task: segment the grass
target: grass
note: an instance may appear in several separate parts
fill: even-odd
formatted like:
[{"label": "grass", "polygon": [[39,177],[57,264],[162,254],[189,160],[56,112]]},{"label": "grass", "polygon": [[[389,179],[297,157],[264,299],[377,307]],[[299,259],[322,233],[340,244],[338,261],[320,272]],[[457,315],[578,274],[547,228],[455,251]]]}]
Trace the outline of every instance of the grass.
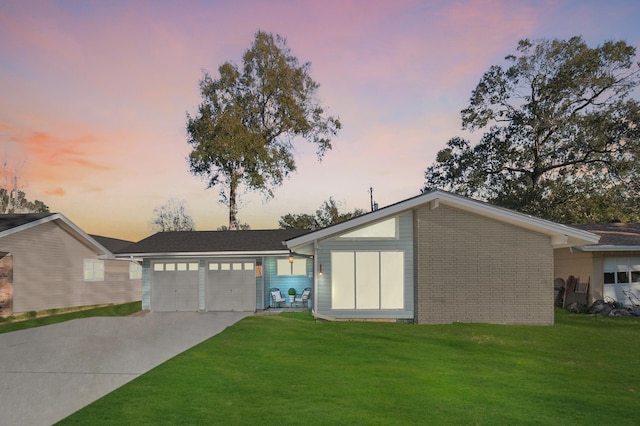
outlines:
[{"label": "grass", "polygon": [[427,325],[343,322],[315,322],[309,313],[289,313],[276,316],[253,316],[245,319],[216,336],[185,352],[67,418],[61,424],[135,424],[140,425],[211,424],[238,425],[242,424],[395,425],[425,424],[478,425],[573,425],[596,424],[638,425],[640,418],[640,318],[574,316],[558,310],[554,327],[505,326],[482,324]]},{"label": "grass", "polygon": [[4,333],[42,326],[82,318],[101,316],[125,316],[130,315],[141,310],[141,301],[129,303],[96,307],[83,307],[56,309],[51,309],[37,312],[33,311],[21,315],[2,318],[0,325],[0,333]]}]

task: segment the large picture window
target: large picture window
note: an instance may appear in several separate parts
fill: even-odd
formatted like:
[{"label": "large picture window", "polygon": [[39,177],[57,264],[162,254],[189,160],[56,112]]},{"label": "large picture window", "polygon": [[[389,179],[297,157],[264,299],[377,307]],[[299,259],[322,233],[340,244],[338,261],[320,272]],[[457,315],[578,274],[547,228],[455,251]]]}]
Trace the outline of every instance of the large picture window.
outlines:
[{"label": "large picture window", "polygon": [[332,309],[365,309],[369,310],[384,309],[404,309],[404,253],[397,251],[337,251],[331,253],[332,305]]}]

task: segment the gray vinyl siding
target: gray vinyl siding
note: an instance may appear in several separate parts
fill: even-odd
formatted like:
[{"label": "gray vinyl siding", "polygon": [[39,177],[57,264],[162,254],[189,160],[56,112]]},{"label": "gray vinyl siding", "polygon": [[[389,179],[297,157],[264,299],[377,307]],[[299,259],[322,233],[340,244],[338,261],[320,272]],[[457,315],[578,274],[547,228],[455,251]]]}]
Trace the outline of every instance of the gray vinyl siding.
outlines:
[{"label": "gray vinyl siding", "polygon": [[[197,261],[199,265],[198,270],[199,300],[198,298],[199,306],[199,310],[202,311],[206,310],[206,259],[198,259]],[[192,262],[197,260],[191,260]]]},{"label": "gray vinyl siding", "polygon": [[142,263],[143,268],[142,273],[142,310],[150,310],[151,277],[151,264],[150,259],[144,259]]},{"label": "gray vinyl siding", "polygon": [[[409,320],[414,318],[414,271],[413,262],[414,258],[413,223],[413,215],[411,211],[399,216],[398,233],[398,239],[377,239],[343,240],[336,238],[324,240],[319,243],[317,264],[322,266],[323,274],[317,277],[317,299],[314,303],[316,311],[320,314],[340,319],[396,319]],[[404,253],[404,309],[381,309],[375,310],[353,309],[345,309],[333,310],[331,296],[331,251],[400,251]]]},{"label": "gray vinyl siding", "polygon": [[84,259],[98,259],[97,254],[85,244],[71,235],[54,222],[50,221],[4,237],[0,241],[0,249],[13,255],[13,312],[16,313],[48,309],[100,304],[121,303],[140,300],[141,280],[129,280],[129,263],[125,261],[105,260],[105,281],[84,282]]}]

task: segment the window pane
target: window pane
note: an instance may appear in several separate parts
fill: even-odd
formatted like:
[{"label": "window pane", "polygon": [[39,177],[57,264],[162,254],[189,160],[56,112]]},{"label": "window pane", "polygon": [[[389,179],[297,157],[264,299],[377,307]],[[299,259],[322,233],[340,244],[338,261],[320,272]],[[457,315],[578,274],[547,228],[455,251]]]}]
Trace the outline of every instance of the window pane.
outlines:
[{"label": "window pane", "polygon": [[331,259],[332,303],[332,309],[353,309],[355,306],[355,265],[353,252],[331,252]]},{"label": "window pane", "polygon": [[167,263],[166,265],[165,263],[165,270],[168,271],[175,271],[175,264],[171,263]]},{"label": "window pane", "polygon": [[289,262],[288,258],[280,258],[278,259],[277,260],[277,275],[291,275],[291,265]]},{"label": "window pane", "polygon": [[177,270],[180,271],[186,271],[187,269],[187,264],[185,263],[178,263],[177,266]]},{"label": "window pane", "polygon": [[83,277],[85,281],[104,281],[104,261],[95,259],[84,259],[83,264]]},{"label": "window pane", "polygon": [[164,264],[160,263],[155,263],[154,266],[154,271],[164,271]]},{"label": "window pane", "polygon": [[379,276],[380,269],[379,260],[380,256],[379,252],[356,252],[355,256],[356,266],[356,281],[355,285],[356,289],[356,309],[380,309],[380,274]]},{"label": "window pane", "polygon": [[83,263],[83,273],[84,279],[85,281],[89,281],[93,280],[93,268],[91,262],[91,260],[87,259],[85,259]]},{"label": "window pane", "polygon": [[244,269],[247,270],[254,270],[254,264],[252,263],[244,263]]},{"label": "window pane", "polygon": [[381,252],[381,309],[400,309],[404,308],[404,252]]},{"label": "window pane", "polygon": [[617,283],[629,283],[629,273],[625,271],[626,272],[617,272]]},{"label": "window pane", "polygon": [[615,282],[615,273],[611,272],[605,272],[604,275],[604,283],[607,284],[614,284]]},{"label": "window pane", "polygon": [[141,279],[142,277],[142,267],[139,263],[130,262],[129,265],[129,278],[130,280],[134,280]]},{"label": "window pane", "polygon": [[640,282],[640,271],[632,271],[631,274],[631,281],[635,283]]},{"label": "window pane", "polygon": [[241,270],[242,270],[242,263],[233,263],[233,265],[232,266],[234,271]]},{"label": "window pane", "polygon": [[293,275],[306,275],[306,259],[300,259],[296,258],[295,260],[294,258],[293,269]]},{"label": "window pane", "polygon": [[231,267],[230,263],[221,263],[220,265],[220,269],[224,271],[228,271],[232,268]]},{"label": "window pane", "polygon": [[199,264],[197,263],[189,263],[189,271],[197,271],[199,268]]},{"label": "window pane", "polygon": [[392,218],[345,234],[343,234],[338,238],[395,238],[397,234],[396,218]]},{"label": "window pane", "polygon": [[211,271],[215,270],[219,270],[219,264],[217,263],[211,263],[208,265],[208,269]]}]

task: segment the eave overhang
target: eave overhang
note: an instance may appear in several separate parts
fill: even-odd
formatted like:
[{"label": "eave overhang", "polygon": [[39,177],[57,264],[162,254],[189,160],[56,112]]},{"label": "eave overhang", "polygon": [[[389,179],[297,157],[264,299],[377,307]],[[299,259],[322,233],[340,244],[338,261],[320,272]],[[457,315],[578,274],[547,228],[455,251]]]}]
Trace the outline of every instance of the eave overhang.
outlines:
[{"label": "eave overhang", "polygon": [[444,205],[496,220],[550,236],[553,248],[584,246],[597,243],[601,237],[596,234],[521,213],[439,190],[435,190],[395,204],[353,219],[285,241],[288,248],[297,251],[303,251],[304,247],[316,241],[327,239],[341,234],[414,209],[428,204],[432,210]]}]

